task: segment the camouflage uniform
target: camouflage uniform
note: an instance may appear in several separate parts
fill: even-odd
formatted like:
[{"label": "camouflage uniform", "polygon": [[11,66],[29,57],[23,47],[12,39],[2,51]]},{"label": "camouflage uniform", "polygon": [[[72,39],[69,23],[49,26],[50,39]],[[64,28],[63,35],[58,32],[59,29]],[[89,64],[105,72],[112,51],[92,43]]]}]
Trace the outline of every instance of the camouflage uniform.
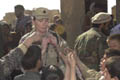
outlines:
[{"label": "camouflage uniform", "polygon": [[100,72],[94,71],[96,70],[90,69],[92,70],[88,70],[87,73],[89,73],[85,75],[90,75],[84,79],[87,80],[99,80],[101,76],[102,76]]},{"label": "camouflage uniform", "polygon": [[[59,57],[58,52],[56,49],[57,48],[53,46],[55,45],[49,44],[48,45],[46,52],[43,56],[43,65],[47,66],[48,65],[56,65],[60,66],[60,67],[62,70],[64,66],[62,61],[61,61]],[[62,48],[61,46],[62,51],[66,46],[67,48],[67,45],[65,41],[58,35],[54,32],[50,30],[47,32],[54,35],[52,36],[55,36],[57,40],[57,44],[59,45],[62,44]],[[25,40],[26,36],[27,37],[35,31],[30,31],[32,32],[28,33],[21,38],[20,43]],[[37,42],[33,44],[37,44],[41,46],[41,43],[40,42]],[[59,62],[57,61],[60,60]]]},{"label": "camouflage uniform", "polygon": [[100,80],[98,79],[102,76],[100,72],[97,72],[97,71],[93,69],[89,69],[80,59],[79,61],[79,67],[83,77],[84,77],[84,80]]},{"label": "camouflage uniform", "polygon": [[0,59],[0,80],[9,80],[7,79],[11,72],[15,69],[19,67],[21,58],[23,57],[23,53],[24,53],[22,49],[24,46],[22,46],[24,45],[20,46],[12,50],[8,53],[9,54],[5,56]]},{"label": "camouflage uniform", "polygon": [[92,28],[86,32],[82,34],[79,36],[78,37],[76,40],[75,47],[76,52],[77,50],[77,54],[84,64],[86,64],[89,68],[99,70],[99,64],[100,60],[102,57],[104,53],[104,49],[105,49],[107,48],[106,37],[103,33],[98,30],[98,28],[94,28],[94,27]]}]

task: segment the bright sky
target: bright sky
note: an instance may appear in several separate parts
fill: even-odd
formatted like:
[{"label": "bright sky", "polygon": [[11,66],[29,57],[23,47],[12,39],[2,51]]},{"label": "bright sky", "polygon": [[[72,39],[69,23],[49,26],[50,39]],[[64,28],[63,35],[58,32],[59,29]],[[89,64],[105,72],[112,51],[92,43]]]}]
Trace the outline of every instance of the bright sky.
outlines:
[{"label": "bright sky", "polygon": [[[18,4],[20,4],[24,5],[25,9],[33,10],[31,9],[39,7],[45,7],[49,9],[59,9],[60,11],[60,0],[2,0],[2,2],[0,4],[0,9],[1,7],[0,12],[0,21],[2,19],[5,14],[5,13],[10,12],[14,12],[14,6]],[[117,0],[108,0],[108,6],[109,4],[108,12],[111,13],[111,8],[110,10],[111,6],[115,5],[116,1]]]},{"label": "bright sky", "polygon": [[112,7],[115,5],[116,5],[116,0],[108,0],[108,13],[112,13],[111,8]]},{"label": "bright sky", "polygon": [[32,10],[33,8],[44,7],[50,9],[59,9],[60,11],[60,0],[2,0],[2,2],[0,4],[0,21],[2,19],[5,14],[5,13],[10,12],[14,12],[14,6],[18,4],[22,4],[25,8],[26,9]]}]

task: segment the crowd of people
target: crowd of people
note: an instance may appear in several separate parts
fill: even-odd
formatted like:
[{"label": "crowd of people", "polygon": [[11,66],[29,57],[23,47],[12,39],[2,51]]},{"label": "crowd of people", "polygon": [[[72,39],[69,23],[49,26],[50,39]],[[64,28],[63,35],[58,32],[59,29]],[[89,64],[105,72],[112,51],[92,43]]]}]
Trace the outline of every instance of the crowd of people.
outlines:
[{"label": "crowd of people", "polygon": [[49,25],[49,10],[46,8],[35,8],[32,13],[32,16],[25,15],[24,12],[25,8],[21,5],[16,5],[15,8],[15,13],[17,20],[15,29],[12,30],[9,25],[5,21],[1,21],[0,24],[0,43],[1,41],[0,50],[0,80],[120,80],[120,30],[120,26],[118,25],[112,28],[109,34],[108,31],[112,19],[111,15],[105,12],[100,12],[94,15],[91,19],[91,28],[88,30],[79,35],[76,39],[74,49],[70,49],[68,45],[67,44],[67,37],[63,22],[61,18],[55,14],[54,19],[54,23],[51,25]]}]

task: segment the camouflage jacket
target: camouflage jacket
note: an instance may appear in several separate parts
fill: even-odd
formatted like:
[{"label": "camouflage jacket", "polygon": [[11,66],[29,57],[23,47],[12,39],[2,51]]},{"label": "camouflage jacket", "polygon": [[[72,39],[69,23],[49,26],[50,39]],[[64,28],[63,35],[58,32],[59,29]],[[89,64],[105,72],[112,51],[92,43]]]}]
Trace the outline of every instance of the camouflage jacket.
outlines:
[{"label": "camouflage jacket", "polygon": [[[50,43],[47,48],[46,52],[43,56],[43,65],[47,66],[48,65],[56,65],[60,66],[61,70],[62,69],[64,65],[63,64],[62,60],[59,58],[58,51],[55,49],[57,48],[52,45]],[[53,37],[54,35],[57,39],[57,41],[58,45],[62,45],[61,49],[58,49],[62,51],[66,46],[67,48],[67,44],[66,41],[62,39],[59,35],[54,32],[50,30],[49,29],[49,33],[52,34],[53,34]],[[31,34],[31,33],[35,31],[31,31],[31,32],[26,34],[21,38],[20,43],[25,40],[25,38]],[[37,43],[33,43],[36,44],[37,44],[41,46],[41,43],[39,42]]]},{"label": "camouflage jacket", "polygon": [[93,69],[89,69],[80,59],[79,61],[79,67],[83,77],[84,77],[84,80],[100,80],[98,79],[102,76],[100,72],[97,72],[97,71]]},{"label": "camouflage jacket", "polygon": [[20,48],[16,48],[12,50],[8,53],[8,54],[0,59],[0,80],[8,80],[6,79],[14,69],[18,68],[19,64],[20,66],[20,61],[23,56],[23,52]]},{"label": "camouflage jacket", "polygon": [[23,74],[16,76],[14,80],[41,80],[41,74],[38,72],[32,72],[28,71]]},{"label": "camouflage jacket", "polygon": [[[86,79],[84,80],[99,80],[101,76],[102,76],[100,72],[95,71],[97,70],[90,69],[92,70],[88,70],[86,75],[89,77],[84,78]],[[88,74],[89,75],[87,75],[87,74]]]},{"label": "camouflage jacket", "polygon": [[79,36],[78,37],[76,40],[75,47],[74,47],[77,53],[77,54],[84,64],[86,64],[89,68],[98,70],[99,68],[99,63],[101,58],[103,57],[104,51],[107,47],[106,38],[107,38],[103,33],[98,30],[98,28],[91,28],[91,29],[86,32],[85,32]]}]

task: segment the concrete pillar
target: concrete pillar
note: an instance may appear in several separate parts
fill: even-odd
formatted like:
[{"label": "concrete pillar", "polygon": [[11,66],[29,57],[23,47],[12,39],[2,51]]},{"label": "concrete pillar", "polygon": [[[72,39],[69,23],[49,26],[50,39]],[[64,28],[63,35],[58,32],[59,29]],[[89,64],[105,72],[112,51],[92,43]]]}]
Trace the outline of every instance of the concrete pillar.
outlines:
[{"label": "concrete pillar", "polygon": [[120,0],[116,0],[116,16],[117,24],[120,24]]},{"label": "concrete pillar", "polygon": [[80,33],[81,35],[82,30],[81,30],[83,23],[85,15],[85,1],[83,0],[61,0],[61,16],[64,22],[64,26],[65,26],[67,33],[67,40],[68,44],[72,49],[74,47],[74,43],[76,38]]}]

